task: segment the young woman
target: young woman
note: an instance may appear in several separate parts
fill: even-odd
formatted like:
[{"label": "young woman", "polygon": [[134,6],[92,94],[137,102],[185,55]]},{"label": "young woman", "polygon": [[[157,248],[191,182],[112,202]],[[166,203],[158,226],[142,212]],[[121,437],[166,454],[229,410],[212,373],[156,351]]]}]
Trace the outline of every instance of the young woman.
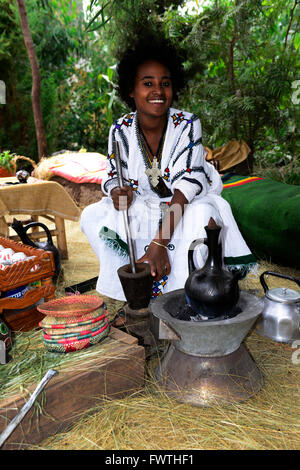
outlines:
[{"label": "young woman", "polygon": [[[136,48],[125,53],[118,66],[119,84],[119,94],[132,110],[116,121],[110,129],[108,147],[108,177],[102,184],[102,190],[108,196],[84,209],[81,219],[81,228],[87,237],[100,262],[100,272],[96,288],[100,294],[119,300],[126,300],[117,273],[119,267],[130,262],[126,250],[126,238],[122,210],[128,209],[130,224],[137,262],[148,262],[153,276],[153,297],[183,287],[188,276],[187,250],[194,239],[205,237],[205,228],[211,216],[222,228],[221,233],[224,261],[229,269],[239,270],[243,277],[256,261],[242,237],[232,214],[229,204],[220,196],[222,189],[221,179],[214,167],[205,160],[200,120],[194,114],[173,108],[172,104],[183,84],[183,69],[176,53],[165,44],[145,43],[140,42]],[[126,184],[119,188],[113,149],[114,140],[119,142],[123,175]],[[196,250],[195,263],[200,268],[205,262],[205,245]]]}]

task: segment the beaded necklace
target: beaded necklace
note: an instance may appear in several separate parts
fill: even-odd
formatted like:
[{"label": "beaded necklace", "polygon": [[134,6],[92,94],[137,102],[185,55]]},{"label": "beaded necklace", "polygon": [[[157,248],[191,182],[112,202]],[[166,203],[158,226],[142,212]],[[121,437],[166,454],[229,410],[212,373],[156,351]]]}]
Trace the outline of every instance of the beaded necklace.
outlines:
[{"label": "beaded necklace", "polygon": [[[144,160],[147,168],[145,172],[147,176],[149,176],[151,184],[153,187],[157,186],[159,182],[159,178],[161,175],[161,171],[159,166],[161,159],[163,146],[167,127],[167,122],[163,129],[162,133],[157,150],[156,155],[154,155],[148,142],[138,122],[138,136],[139,142],[143,155]],[[153,157],[151,161],[150,155]],[[149,150],[148,153],[147,146]]]}]

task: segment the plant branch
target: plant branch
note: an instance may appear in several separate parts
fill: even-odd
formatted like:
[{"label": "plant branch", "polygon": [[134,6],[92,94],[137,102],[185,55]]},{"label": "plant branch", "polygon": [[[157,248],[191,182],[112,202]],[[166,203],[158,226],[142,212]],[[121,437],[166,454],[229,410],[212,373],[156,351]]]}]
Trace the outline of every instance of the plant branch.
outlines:
[{"label": "plant branch", "polygon": [[232,94],[235,94],[235,85],[234,66],[234,46],[236,42],[237,38],[234,35],[229,44],[229,69],[228,71],[230,84],[231,86]]},{"label": "plant branch", "polygon": [[287,45],[288,36],[292,25],[294,14],[296,7],[299,3],[299,0],[295,0],[294,3],[294,5],[291,11],[290,15],[290,19],[287,30],[285,37],[285,44],[284,49],[286,49]]}]

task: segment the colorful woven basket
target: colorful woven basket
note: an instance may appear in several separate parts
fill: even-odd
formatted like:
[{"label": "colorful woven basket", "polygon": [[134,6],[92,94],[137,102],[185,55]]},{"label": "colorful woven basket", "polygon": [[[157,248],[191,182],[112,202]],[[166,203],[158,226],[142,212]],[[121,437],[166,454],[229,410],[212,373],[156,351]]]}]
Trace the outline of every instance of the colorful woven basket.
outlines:
[{"label": "colorful woven basket", "polygon": [[83,339],[68,343],[69,344],[49,344],[44,342],[45,347],[49,352],[62,353],[66,353],[73,352],[88,348],[89,347],[100,342],[105,339],[108,333],[108,326],[105,331],[107,331],[107,333],[98,335],[91,338]]},{"label": "colorful woven basket", "polygon": [[84,334],[75,334],[74,337],[61,337],[58,339],[53,338],[53,337],[54,336],[43,333],[43,339],[45,343],[60,344],[66,345],[67,344],[84,339],[91,338],[97,336],[104,331],[107,327],[107,322],[106,324],[104,323],[100,329],[96,329],[93,333],[91,330],[87,332],[84,332]]},{"label": "colorful woven basket", "polygon": [[78,340],[87,337],[91,337],[96,335],[97,334],[101,333],[106,326],[106,322],[104,321],[97,327],[89,330],[85,330],[80,332],[69,333],[57,335],[50,334],[44,330],[43,333],[43,338],[46,340],[59,342],[60,341],[64,341],[70,339],[74,339]]},{"label": "colorful woven basket", "polygon": [[106,317],[102,316],[102,320],[98,321],[98,322],[86,325],[76,327],[72,328],[63,329],[59,329],[43,328],[44,333],[48,335],[50,335],[54,337],[60,337],[62,336],[67,337],[67,335],[81,334],[82,331],[93,331],[99,329],[102,325]]},{"label": "colorful woven basket", "polygon": [[103,310],[101,308],[94,312],[84,315],[81,317],[73,317],[75,318],[70,317],[58,318],[50,316],[46,316],[40,323],[39,326],[46,328],[60,329],[71,328],[79,326],[89,325],[90,324],[95,323],[100,320],[103,314],[107,314],[106,307],[104,303]]},{"label": "colorful woven basket", "polygon": [[42,337],[45,348],[50,352],[66,353],[81,350],[98,343],[104,339],[108,335],[109,329],[106,306],[102,298],[92,295],[74,295],[53,300],[38,306],[38,310],[46,316],[38,325],[43,328]]}]

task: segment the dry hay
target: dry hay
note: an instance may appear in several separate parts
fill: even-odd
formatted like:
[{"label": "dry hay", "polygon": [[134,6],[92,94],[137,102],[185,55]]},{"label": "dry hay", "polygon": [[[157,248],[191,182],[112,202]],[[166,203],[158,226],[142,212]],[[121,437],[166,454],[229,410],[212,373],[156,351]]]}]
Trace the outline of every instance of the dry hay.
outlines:
[{"label": "dry hay", "polygon": [[0,394],[1,400],[5,400],[21,393],[25,398],[29,397],[28,388],[34,384],[38,383],[49,369],[54,369],[61,373],[67,369],[78,372],[89,370],[93,370],[95,359],[99,358],[99,354],[105,355],[109,355],[114,340],[107,338],[101,342],[90,347],[85,350],[75,352],[71,354],[60,354],[48,352],[43,345],[41,329],[36,329],[28,332],[19,332],[14,334],[13,339],[13,347],[10,353],[11,359],[5,366],[0,368]]},{"label": "dry hay", "polygon": [[299,402],[299,366],[292,363],[292,349],[284,345],[280,345],[260,337],[253,331],[246,341],[246,345],[264,376],[264,385],[260,392],[246,402],[224,406],[217,406],[209,408],[195,407],[177,402],[158,390],[152,377],[153,363],[148,365],[148,378],[144,392],[130,396],[121,400],[108,401],[92,410],[93,414],[82,417],[71,431],[53,436],[34,448],[52,450],[56,449],[81,450],[179,450],[189,449],[218,450],[259,450],[300,449]]},{"label": "dry hay", "polygon": [[[146,365],[146,382],[145,389],[126,398],[104,402],[99,400],[99,406],[78,417],[78,422],[67,432],[55,435],[38,445],[32,446],[31,449],[57,450],[176,450],[194,449],[238,450],[289,449],[295,450],[300,448],[299,399],[299,365],[300,356],[291,346],[275,342],[259,336],[252,330],[245,341],[246,346],[264,377],[264,385],[257,395],[242,403],[210,407],[195,407],[175,401],[159,390],[153,378],[153,371],[160,357],[154,355]],[[78,223],[66,222],[69,253],[69,260],[63,262],[64,278],[57,291],[57,296],[62,295],[66,286],[97,276],[99,267],[98,262],[84,236],[80,231]],[[257,275],[249,275],[246,280],[240,282],[240,288],[260,296],[264,294],[259,281],[259,274],[266,270],[270,270],[295,276],[300,278],[300,272],[294,269],[277,266],[268,262],[260,262]],[[269,276],[268,282],[269,287],[282,286],[296,288],[291,282]],[[123,303],[105,298],[108,304],[111,318]]]},{"label": "dry hay", "polygon": [[[122,450],[225,449],[235,450],[246,449],[300,449],[299,408],[299,379],[300,365],[291,361],[297,351],[289,346],[260,337],[252,330],[244,343],[264,377],[264,385],[258,394],[245,402],[224,406],[218,406],[211,408],[195,407],[175,401],[159,390],[153,378],[153,372],[159,358],[153,356],[146,366],[147,377],[144,391],[120,400],[107,401],[105,405],[99,402],[99,406],[81,417],[69,432],[58,434],[46,440],[34,449]],[[71,285],[80,273],[80,281],[98,275],[98,263],[94,256],[87,262],[91,264],[94,259],[94,265],[92,271],[86,264],[86,254],[90,252],[90,247],[86,244],[84,251],[74,250],[75,256],[65,263],[65,285]],[[260,261],[257,273],[248,276],[245,280],[240,282],[240,288],[254,293],[260,297],[264,295],[258,276],[265,270],[269,270],[300,277],[300,272],[294,269],[277,266],[266,261]],[[280,286],[295,288],[295,284],[269,275],[267,282],[270,288]],[[123,303],[112,299],[104,298],[108,306],[112,318]],[[74,230],[67,233],[71,241],[73,233],[76,239],[74,243],[83,243],[74,224]],[[74,249],[72,242],[70,250]]]}]

